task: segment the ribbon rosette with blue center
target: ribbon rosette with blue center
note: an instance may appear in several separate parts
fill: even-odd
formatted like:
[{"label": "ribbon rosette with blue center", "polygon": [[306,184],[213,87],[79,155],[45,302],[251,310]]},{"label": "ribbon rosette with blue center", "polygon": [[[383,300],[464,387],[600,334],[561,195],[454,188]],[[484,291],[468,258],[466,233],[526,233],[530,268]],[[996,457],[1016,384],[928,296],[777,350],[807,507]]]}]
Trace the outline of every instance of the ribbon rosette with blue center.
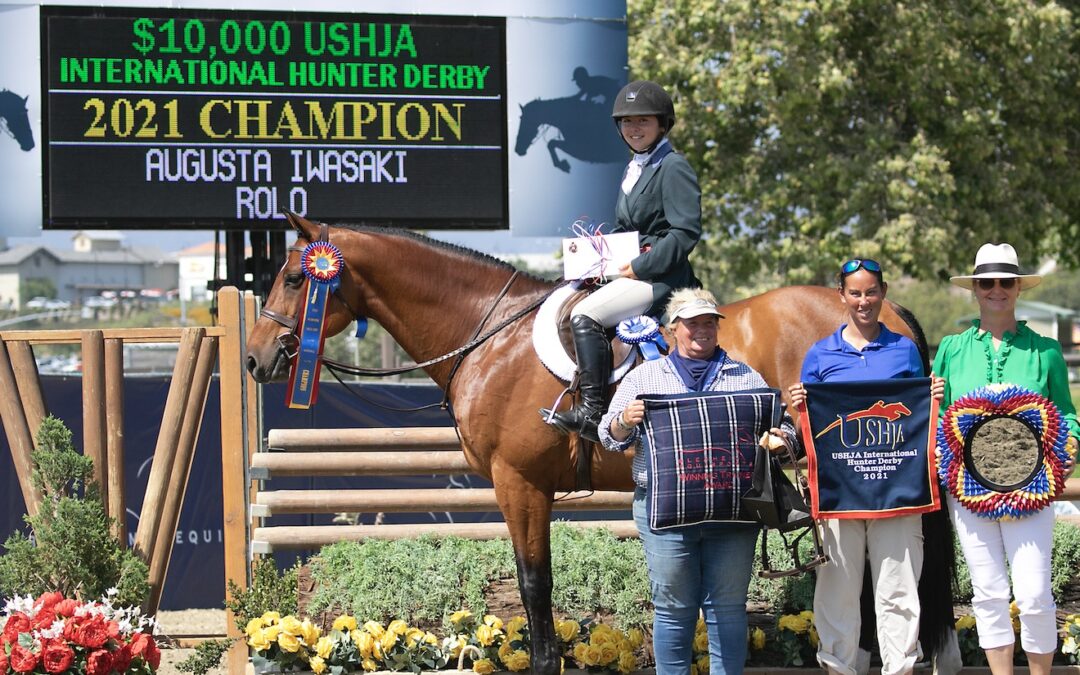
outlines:
[{"label": "ribbon rosette with blue center", "polygon": [[[1016,520],[1032,514],[1048,506],[1063,488],[1065,480],[1064,465],[1068,457],[1066,446],[1068,427],[1058,408],[1053,402],[1037,393],[1012,384],[992,384],[978,388],[955,401],[946,411],[937,432],[938,474],[941,482],[960,504],[980,517],[995,520]],[[969,469],[965,462],[968,436],[974,433],[980,424],[997,417],[1008,417],[1024,423],[1035,435],[1041,448],[1042,460],[1024,483],[1007,490],[998,489]]]},{"label": "ribbon rosette with blue center", "polygon": [[328,242],[313,242],[306,247],[301,256],[301,269],[309,281],[305,293],[305,299],[299,333],[299,347],[290,376],[287,405],[291,408],[307,409],[316,402],[325,328],[326,305],[330,294],[336,291],[340,284],[340,275],[343,265],[343,258],[339,249]]},{"label": "ribbon rosette with blue center", "polygon": [[668,345],[660,333],[658,322],[650,316],[642,315],[636,317],[628,318],[619,323],[616,329],[617,336],[626,344],[636,344],[646,360],[653,360],[660,357],[660,350],[667,351]]}]

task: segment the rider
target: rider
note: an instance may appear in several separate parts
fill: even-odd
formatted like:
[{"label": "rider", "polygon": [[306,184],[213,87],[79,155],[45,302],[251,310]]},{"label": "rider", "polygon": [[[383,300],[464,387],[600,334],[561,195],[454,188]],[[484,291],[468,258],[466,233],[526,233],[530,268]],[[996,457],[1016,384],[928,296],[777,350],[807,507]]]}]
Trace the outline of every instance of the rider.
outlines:
[{"label": "rider", "polygon": [[695,172],[683,156],[675,152],[666,136],[676,122],[673,101],[664,89],[652,81],[634,81],[624,86],[615,99],[612,117],[624,141],[634,154],[625,171],[616,203],[616,223],[620,231],[639,231],[642,253],[620,269],[620,276],[589,295],[572,310],[571,325],[577,357],[581,402],[569,411],[552,413],[544,408],[541,414],[565,433],[575,433],[597,442],[597,426],[605,407],[604,402],[612,358],[606,330],[624,319],[644,313],[658,314],[675,288],[700,286],[687,258],[701,237],[700,189]]},{"label": "rider", "polygon": [[612,104],[619,90],[618,80],[599,75],[590,75],[585,67],[579,65],[573,72],[572,79],[579,88],[577,98],[588,103],[605,104]]}]

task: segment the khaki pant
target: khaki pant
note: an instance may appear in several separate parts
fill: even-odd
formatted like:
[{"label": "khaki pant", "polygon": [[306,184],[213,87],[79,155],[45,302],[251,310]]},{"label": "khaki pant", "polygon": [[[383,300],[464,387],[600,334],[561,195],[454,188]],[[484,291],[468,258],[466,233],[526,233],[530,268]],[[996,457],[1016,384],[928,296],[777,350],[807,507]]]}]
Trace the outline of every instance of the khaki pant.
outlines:
[{"label": "khaki pant", "polygon": [[921,515],[909,515],[882,519],[828,519],[823,521],[824,546],[830,562],[818,569],[814,601],[814,618],[820,641],[817,657],[821,665],[847,675],[856,675],[861,619],[859,609],[865,563],[869,559],[877,621],[877,633],[882,662],[882,675],[899,675],[912,669],[918,657],[919,610],[918,583],[923,561],[923,540]]}]

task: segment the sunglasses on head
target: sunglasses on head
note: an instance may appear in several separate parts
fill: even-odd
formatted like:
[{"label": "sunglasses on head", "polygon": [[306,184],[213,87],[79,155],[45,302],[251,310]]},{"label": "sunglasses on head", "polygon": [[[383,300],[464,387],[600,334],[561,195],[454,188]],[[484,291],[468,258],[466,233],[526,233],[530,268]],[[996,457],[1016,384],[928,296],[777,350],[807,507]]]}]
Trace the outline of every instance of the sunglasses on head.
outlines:
[{"label": "sunglasses on head", "polygon": [[1012,277],[1007,278],[984,278],[976,279],[975,282],[980,289],[985,290],[990,290],[994,288],[995,284],[999,284],[1002,288],[1007,290],[1011,289],[1016,285],[1017,279]]},{"label": "sunglasses on head", "polygon": [[877,261],[870,259],[853,259],[844,263],[841,268],[841,274],[845,276],[853,273],[862,268],[874,273],[882,273],[881,265]]}]

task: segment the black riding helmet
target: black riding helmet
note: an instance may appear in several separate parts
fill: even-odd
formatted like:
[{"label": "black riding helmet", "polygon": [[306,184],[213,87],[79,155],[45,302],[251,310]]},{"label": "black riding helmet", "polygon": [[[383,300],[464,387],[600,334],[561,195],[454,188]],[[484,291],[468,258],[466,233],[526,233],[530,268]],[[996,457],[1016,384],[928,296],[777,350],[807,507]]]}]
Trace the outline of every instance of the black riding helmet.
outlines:
[{"label": "black riding helmet", "polygon": [[676,121],[673,102],[671,98],[661,86],[651,81],[637,80],[626,85],[621,89],[614,101],[612,116],[615,126],[619,128],[620,118],[634,116],[656,116],[664,127],[664,132],[661,137],[669,133]]}]

